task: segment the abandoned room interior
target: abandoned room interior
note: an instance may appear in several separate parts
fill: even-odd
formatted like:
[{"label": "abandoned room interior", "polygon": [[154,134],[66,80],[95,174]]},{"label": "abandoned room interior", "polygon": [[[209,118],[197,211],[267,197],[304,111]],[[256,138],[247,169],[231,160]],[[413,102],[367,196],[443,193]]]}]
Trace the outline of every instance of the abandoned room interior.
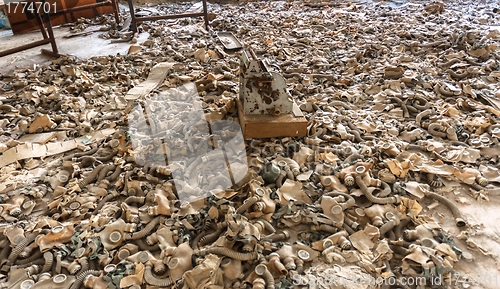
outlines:
[{"label": "abandoned room interior", "polygon": [[412,289],[441,288],[500,289],[500,148],[500,4],[490,0],[335,0],[331,1],[303,0],[258,1],[232,0],[173,1],[163,0],[0,0],[0,288],[15,289],[143,289],[166,288],[193,289],[253,288]]}]

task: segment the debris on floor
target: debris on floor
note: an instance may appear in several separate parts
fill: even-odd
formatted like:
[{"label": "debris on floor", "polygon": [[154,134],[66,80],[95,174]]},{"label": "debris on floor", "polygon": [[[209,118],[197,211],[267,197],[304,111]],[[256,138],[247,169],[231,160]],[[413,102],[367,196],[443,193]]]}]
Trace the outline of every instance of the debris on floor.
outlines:
[{"label": "debris on floor", "polygon": [[[198,18],[142,23],[139,29],[150,34],[149,40],[133,44],[129,54],[78,59],[64,55],[48,65],[19,69],[0,78],[0,287],[5,288],[313,288],[439,288],[460,284],[461,288],[498,288],[493,270],[489,280],[464,264],[476,260],[498,259],[498,234],[476,223],[472,207],[494,202],[499,193],[500,118],[498,48],[500,36],[494,4],[469,1],[396,1],[398,5],[382,2],[247,1],[237,4],[209,4],[209,11],[216,16],[207,32]],[[245,140],[239,125],[240,74],[245,67],[241,51],[224,50],[221,35],[229,36],[282,73],[291,96],[307,120],[307,136]],[[143,9],[173,13],[192,3],[169,3]],[[101,19],[79,21],[73,30],[83,33]],[[109,39],[119,27],[109,27],[102,36]],[[253,87],[262,88],[265,84],[255,82]]]}]

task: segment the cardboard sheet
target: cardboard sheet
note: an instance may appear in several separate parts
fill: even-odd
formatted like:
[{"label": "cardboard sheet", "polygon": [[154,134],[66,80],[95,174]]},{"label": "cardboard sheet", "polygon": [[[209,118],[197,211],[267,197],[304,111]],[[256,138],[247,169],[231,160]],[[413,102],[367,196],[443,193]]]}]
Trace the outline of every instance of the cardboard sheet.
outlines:
[{"label": "cardboard sheet", "polygon": [[168,72],[172,68],[175,63],[167,62],[162,62],[164,63],[159,63],[153,67],[146,81],[145,81],[129,90],[124,99],[131,101],[136,100],[148,94],[159,86],[163,82],[166,77]]},{"label": "cardboard sheet", "polygon": [[[65,138],[65,132],[47,132],[45,133],[31,134],[27,134],[18,139],[19,142],[24,143],[32,143],[45,144],[54,138],[60,139],[64,139]],[[64,138],[60,136],[64,134]]]},{"label": "cardboard sheet", "polygon": [[54,155],[74,149],[84,144],[89,144],[106,137],[114,133],[115,129],[106,129],[94,132],[92,135],[66,141],[62,141],[44,144],[32,143],[27,142],[18,145],[4,152],[0,157],[0,168],[19,160],[31,158],[36,158]]}]

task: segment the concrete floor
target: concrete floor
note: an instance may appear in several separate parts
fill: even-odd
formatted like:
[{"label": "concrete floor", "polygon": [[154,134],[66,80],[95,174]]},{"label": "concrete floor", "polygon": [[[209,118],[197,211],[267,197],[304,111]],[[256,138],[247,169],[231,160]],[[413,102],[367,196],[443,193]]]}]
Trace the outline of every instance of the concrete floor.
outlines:
[{"label": "concrete floor", "polygon": [[[123,54],[127,53],[131,43],[110,43],[112,40],[99,38],[99,35],[106,32],[94,32],[86,36],[80,36],[68,38],[63,37],[72,34],[67,27],[55,27],[54,32],[58,49],[60,54],[76,56],[81,59],[85,59],[97,56]],[[54,58],[41,54],[40,49],[52,50],[50,44],[47,44],[0,58],[0,75],[10,75],[15,69],[24,68],[37,64],[42,65],[50,62]],[[0,31],[0,51],[8,49],[31,42],[44,39],[39,31],[35,31],[20,35],[13,35],[12,31],[4,29]],[[149,35],[148,33],[140,33],[138,40],[139,44],[145,41]],[[89,26],[85,31],[97,30],[100,26]]]}]

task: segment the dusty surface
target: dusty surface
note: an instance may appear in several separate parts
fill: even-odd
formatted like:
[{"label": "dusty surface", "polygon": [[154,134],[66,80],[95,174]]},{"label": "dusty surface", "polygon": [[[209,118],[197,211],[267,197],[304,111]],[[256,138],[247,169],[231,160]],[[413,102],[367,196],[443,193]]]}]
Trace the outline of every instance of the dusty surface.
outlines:
[{"label": "dusty surface", "polygon": [[[280,252],[282,262],[288,264],[283,252],[289,249],[298,265],[283,275],[268,263],[276,284],[284,288],[342,288],[316,281],[355,276],[414,278],[425,275],[424,266],[445,283],[437,288],[498,288],[500,283],[498,208],[499,131],[492,129],[500,123],[498,47],[500,36],[496,3],[407,1],[305,2],[270,1],[233,4],[211,4],[210,11],[215,14],[211,32],[205,32],[198,18],[143,24],[140,40],[141,52],[125,56],[131,43],[111,45],[96,34],[59,41],[60,52],[77,56],[49,60],[22,53],[0,59],[2,115],[1,158],[2,228],[5,236],[17,226],[28,236],[33,231],[41,235],[33,249],[56,254],[64,243],[69,254],[62,259],[84,265],[86,256],[100,275],[96,282],[152,287],[156,281],[141,276],[144,265],[150,273],[153,262],[158,277],[170,276],[187,288],[198,288],[203,283],[233,288],[256,280],[255,261],[243,261],[243,278],[218,262],[234,262],[207,254],[222,245],[240,252],[248,249],[249,240],[261,240],[243,259],[268,258],[271,252]],[[154,100],[191,80],[197,86],[204,111],[213,118],[237,119],[233,99],[238,93],[239,54],[225,53],[213,31],[232,31],[246,47],[277,66],[285,77],[292,95],[308,118],[309,130],[306,138],[245,141],[252,181],[234,190],[214,189],[210,182],[222,176],[202,163],[182,188],[172,185],[176,173],[187,174],[188,165],[153,166],[161,141],[148,143],[131,126],[146,123],[132,106]],[[320,248],[338,222],[323,202],[329,192],[348,192],[366,213],[380,207],[367,201],[363,184],[378,193],[386,192],[369,179],[380,179],[388,184],[389,194],[383,198],[393,217],[384,216],[383,223],[409,221],[406,229],[433,228],[429,240],[396,239],[390,232],[379,239],[380,229],[352,208],[342,211],[342,222],[350,218],[362,224],[355,231],[346,227],[348,240],[327,248]],[[30,158],[13,158],[13,149],[35,155],[43,148],[19,138],[29,132],[60,132],[49,143],[69,141],[81,150]],[[172,63],[164,81],[144,99],[127,103],[124,98],[130,88],[144,81],[155,64],[162,62]],[[278,164],[281,157],[290,157],[300,165],[300,174],[285,174],[279,181],[264,183],[262,162]],[[148,244],[135,237],[116,246],[109,238],[114,229],[124,235],[124,223],[135,223],[138,231],[149,223],[156,224],[148,233]],[[158,114],[156,127],[166,127],[190,113],[171,98],[168,113]],[[467,224],[460,228],[445,205],[423,196],[430,193],[443,195],[459,208]],[[181,207],[180,191],[209,190],[217,195]],[[1,268],[6,283],[10,285],[28,279],[4,261]],[[122,258],[118,248],[128,242],[152,253],[143,263],[141,253]],[[119,172],[108,183],[87,178],[90,173],[105,166]],[[156,268],[193,255],[198,264],[183,263],[185,274]],[[177,11],[190,5],[179,3],[144,8],[146,14]],[[256,206],[241,207],[261,186],[265,191],[261,212]],[[2,241],[3,252],[19,266],[27,255],[8,256],[14,237]],[[369,168],[360,180],[350,182],[346,172],[361,165]],[[182,156],[197,143],[168,145],[169,152]],[[99,145],[93,169],[88,167],[90,158],[78,154]],[[52,234],[39,228],[51,229],[63,226],[66,234],[51,244]],[[276,235],[260,227],[257,217],[267,220],[277,229]],[[197,136],[202,145],[206,136],[185,123],[183,130]],[[292,238],[276,242],[268,241],[288,229]],[[111,262],[121,269],[105,274],[103,267]],[[212,277],[202,282],[192,277],[210,271]],[[69,180],[62,182],[55,175],[70,170]],[[219,240],[196,239],[214,231]],[[411,242],[407,249],[394,252],[403,240]],[[69,272],[62,268],[44,268],[53,274]],[[331,187],[323,181],[328,175],[337,177]],[[70,32],[65,27],[57,29],[58,38]],[[12,216],[15,206],[23,208],[16,218]],[[300,255],[305,262],[303,273],[300,267]],[[38,36],[30,33],[19,41]],[[81,257],[79,248],[88,247]],[[160,112],[165,104],[155,104]],[[358,288],[375,288],[366,284]],[[40,114],[35,120],[34,109]],[[6,35],[6,39],[21,39]]]},{"label": "dusty surface", "polygon": [[[67,39],[63,37],[70,34],[67,27],[56,27],[54,31],[57,43],[58,49],[61,54],[72,55],[81,59],[85,59],[96,56],[114,55],[118,53],[122,54],[126,54],[130,46],[130,43],[118,43],[112,44],[107,40],[99,38],[97,32],[85,37],[78,37]],[[0,58],[0,64],[2,67],[2,74],[9,74],[17,69],[30,66],[34,64],[39,65],[46,65],[54,58],[40,54],[40,49],[52,50],[50,44],[41,46]],[[39,31],[27,33],[22,35],[13,35],[10,30],[1,30],[0,35],[1,44],[0,50],[9,49],[26,43],[44,39]],[[147,39],[147,33],[141,34],[141,39]],[[86,50],[81,48],[86,46]],[[92,45],[87,44],[92,43]]]},{"label": "dusty surface", "polygon": [[[88,36],[78,36],[66,38],[73,35],[68,27],[54,27],[54,33],[59,53],[65,55],[71,55],[81,59],[86,59],[97,56],[101,56],[121,54],[126,54],[131,44],[126,42],[124,43],[111,43],[111,39],[103,39],[98,36],[104,32],[94,32],[101,26],[92,26],[85,30],[79,30],[79,32],[89,32]],[[37,65],[47,65],[53,58],[40,53],[41,48],[51,51],[51,45],[47,44],[0,58],[0,65],[2,68],[1,74],[6,75],[11,74],[15,69]],[[31,42],[44,39],[39,31],[35,31],[23,34],[13,35],[12,30],[0,29],[0,50],[10,49]],[[148,33],[142,33],[139,38],[140,42],[148,39]]]}]

